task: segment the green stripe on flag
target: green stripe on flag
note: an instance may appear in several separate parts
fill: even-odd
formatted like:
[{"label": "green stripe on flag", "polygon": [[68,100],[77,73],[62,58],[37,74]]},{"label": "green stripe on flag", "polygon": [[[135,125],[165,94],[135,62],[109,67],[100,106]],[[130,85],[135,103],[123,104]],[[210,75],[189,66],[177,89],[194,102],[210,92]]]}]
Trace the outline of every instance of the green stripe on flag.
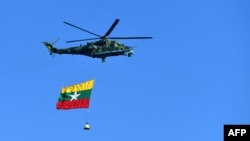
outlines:
[{"label": "green stripe on flag", "polygon": [[[91,94],[92,89],[88,89],[90,90],[78,91],[77,94],[81,94],[76,98],[79,99],[89,99]],[[61,101],[70,100],[73,98],[70,96],[74,94],[74,92],[70,92],[72,93],[64,93],[62,94],[61,92],[60,96],[58,100]]]}]

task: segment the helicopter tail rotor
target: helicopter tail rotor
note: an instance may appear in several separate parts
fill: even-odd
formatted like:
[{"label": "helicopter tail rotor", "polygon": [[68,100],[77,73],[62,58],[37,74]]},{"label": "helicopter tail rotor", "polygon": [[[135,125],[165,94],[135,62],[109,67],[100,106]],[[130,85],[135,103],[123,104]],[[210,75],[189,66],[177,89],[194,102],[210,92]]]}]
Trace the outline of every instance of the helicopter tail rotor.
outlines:
[{"label": "helicopter tail rotor", "polygon": [[48,42],[42,42],[47,48],[49,50],[50,54],[51,55],[57,51],[57,50],[54,46],[53,48],[53,44]]},{"label": "helicopter tail rotor", "polygon": [[56,40],[51,43],[53,46],[59,39],[58,37]]}]

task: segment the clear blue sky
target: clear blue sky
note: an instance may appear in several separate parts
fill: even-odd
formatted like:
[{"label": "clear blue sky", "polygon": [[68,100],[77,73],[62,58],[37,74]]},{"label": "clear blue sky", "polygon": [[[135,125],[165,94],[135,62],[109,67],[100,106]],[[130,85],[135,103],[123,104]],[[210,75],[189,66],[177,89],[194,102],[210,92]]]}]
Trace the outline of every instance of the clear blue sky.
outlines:
[{"label": "clear blue sky", "polygon": [[[102,140],[117,141],[140,140],[147,141],[158,140],[167,141],[221,141],[223,137],[223,124],[250,124],[250,100],[250,82],[250,0],[244,0],[177,0],[173,1],[147,0],[120,1],[114,0],[92,0],[52,1],[10,0],[0,3],[1,22],[0,31],[1,54],[0,59],[1,64],[0,75],[1,80],[0,141],[15,141],[19,140],[32,141],[56,140],[65,141],[80,141],[87,140],[98,141]],[[53,58],[49,54],[47,49],[40,42],[45,41],[53,41],[59,36],[60,40],[55,44],[60,48],[79,45],[80,43],[68,44],[64,41],[75,39],[88,38],[93,36],[63,24],[63,20],[69,22],[98,34],[103,35],[117,17],[121,20],[110,36],[153,36],[153,40],[124,40],[120,42],[136,47],[134,56],[130,58],[124,56],[108,58],[106,63],[101,63],[101,59],[94,59],[83,56],[57,55]],[[92,92],[91,103],[89,112],[83,109],[63,111],[56,110],[55,106],[60,92],[61,87],[85,81],[96,77],[96,82]],[[92,129],[84,132],[83,125],[88,120]]]}]

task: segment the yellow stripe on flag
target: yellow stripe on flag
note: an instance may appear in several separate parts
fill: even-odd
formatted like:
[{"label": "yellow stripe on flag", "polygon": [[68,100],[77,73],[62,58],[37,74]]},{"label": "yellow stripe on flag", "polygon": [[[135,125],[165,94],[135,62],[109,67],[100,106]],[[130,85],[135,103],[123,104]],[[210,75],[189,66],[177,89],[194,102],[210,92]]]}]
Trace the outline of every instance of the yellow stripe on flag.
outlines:
[{"label": "yellow stripe on flag", "polygon": [[94,80],[90,80],[79,84],[68,86],[62,88],[61,93],[61,94],[68,93],[76,92],[81,91],[92,89],[94,84]]}]

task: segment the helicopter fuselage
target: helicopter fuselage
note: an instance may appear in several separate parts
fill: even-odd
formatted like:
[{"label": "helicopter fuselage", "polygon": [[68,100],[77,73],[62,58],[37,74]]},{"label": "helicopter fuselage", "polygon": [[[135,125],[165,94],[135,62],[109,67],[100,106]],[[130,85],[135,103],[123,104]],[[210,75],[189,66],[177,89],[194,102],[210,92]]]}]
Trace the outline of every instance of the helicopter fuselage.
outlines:
[{"label": "helicopter fuselage", "polygon": [[54,47],[53,48],[53,44],[58,40],[52,43],[47,42],[43,42],[45,45],[49,50],[51,55],[54,53],[61,54],[70,54],[83,55],[95,58],[101,58],[104,63],[106,57],[124,55],[130,57],[133,55],[133,51],[132,47],[122,44],[114,40],[121,39],[152,39],[152,37],[109,37],[110,34],[118,23],[120,19],[116,19],[104,35],[102,36],[77,26],[67,22],[63,22],[66,24],[73,27],[93,35],[97,37],[96,38],[92,38],[76,40],[67,41],[67,43],[74,42],[94,40],[98,40],[99,41],[90,42],[83,46],[82,45],[74,47],[65,48],[63,49],[58,49]]},{"label": "helicopter fuselage", "polygon": [[60,49],[58,49],[54,47],[50,44],[46,42],[47,43],[44,43],[52,53],[61,54],[62,54],[83,55],[95,58],[102,58],[103,63],[104,62],[106,57],[116,56],[123,55],[130,57],[133,55],[133,51],[132,47],[126,46],[125,45],[118,42],[117,41],[107,40],[103,41],[101,40],[95,42],[87,43],[87,45],[81,46],[83,45],[78,46]]}]

